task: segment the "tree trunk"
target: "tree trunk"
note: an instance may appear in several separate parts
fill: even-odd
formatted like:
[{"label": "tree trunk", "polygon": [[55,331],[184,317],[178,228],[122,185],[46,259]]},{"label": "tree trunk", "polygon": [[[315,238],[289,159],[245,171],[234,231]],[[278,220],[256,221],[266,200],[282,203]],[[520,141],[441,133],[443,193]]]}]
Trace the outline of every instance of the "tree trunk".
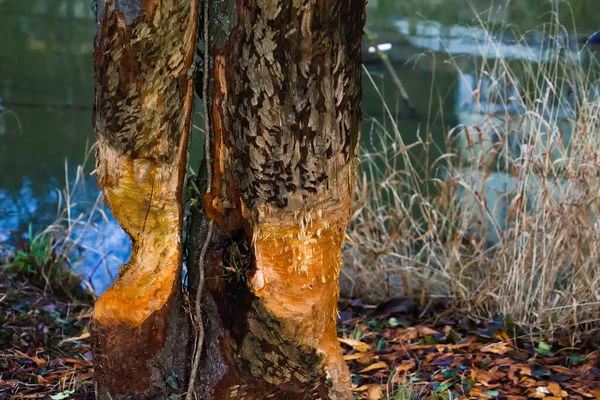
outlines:
[{"label": "tree trunk", "polygon": [[99,183],[115,217],[132,239],[132,257],[122,268],[114,285],[97,301],[93,316],[92,328],[96,381],[99,399],[142,398],[165,398],[170,395],[184,392],[189,366],[190,340],[189,317],[183,312],[181,290],[181,271],[182,189],[186,168],[186,155],[193,101],[192,66],[195,52],[198,23],[198,0],[98,0],[98,21],[94,61],[96,85],[94,124],[97,140],[96,167]]},{"label": "tree trunk", "polygon": [[[226,40],[208,46],[213,68],[212,104],[212,184],[204,199],[204,214],[219,225],[211,239],[206,266],[206,313],[208,321],[198,394],[201,399],[350,399],[350,377],[337,342],[335,329],[341,249],[354,188],[354,176],[361,119],[361,43],[364,21],[364,1],[328,0],[313,1],[256,0],[236,2],[236,9],[223,6],[224,2],[213,2],[210,30],[222,29],[222,21],[235,21],[235,26],[226,36]],[[207,233],[200,212],[196,210],[191,226],[190,269],[200,268],[199,254]],[[222,32],[217,32],[209,38],[222,41]]]},{"label": "tree trunk", "polygon": [[[361,47],[365,0],[210,0],[206,54],[210,59],[210,89],[203,99],[209,102],[211,151],[205,194],[198,209],[193,201],[189,235],[188,262],[191,294],[200,283],[200,267],[205,269],[203,317],[205,338],[196,389],[196,399],[352,399],[349,374],[337,342],[335,329],[341,249],[352,199],[361,119]],[[94,125],[97,137],[97,174],[103,191],[116,219],[132,238],[132,259],[123,267],[115,284],[97,301],[92,326],[96,381],[99,399],[162,399],[184,393],[191,369],[191,326],[182,306],[181,270],[182,192],[193,98],[192,70],[199,16],[197,0],[99,0],[95,55],[96,89]]]}]

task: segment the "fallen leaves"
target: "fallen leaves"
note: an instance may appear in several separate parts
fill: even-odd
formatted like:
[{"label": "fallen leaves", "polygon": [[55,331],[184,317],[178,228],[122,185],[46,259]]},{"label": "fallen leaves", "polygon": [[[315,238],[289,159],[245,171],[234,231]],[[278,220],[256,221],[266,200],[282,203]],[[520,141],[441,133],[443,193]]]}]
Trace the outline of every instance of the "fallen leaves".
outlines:
[{"label": "fallen leaves", "polygon": [[78,336],[70,338],[65,339],[60,342],[59,345],[63,345],[62,344],[71,342],[84,340],[90,338],[90,334],[89,331]]},{"label": "fallen leaves", "polygon": [[383,399],[384,394],[382,389],[381,386],[373,386],[368,389],[367,395],[369,400],[378,400]]},{"label": "fallen leaves", "polygon": [[48,364],[47,360],[42,359],[34,356],[29,356],[26,354],[20,351],[15,349],[14,352],[15,353],[21,357],[29,360],[34,362],[38,367],[43,367],[47,365]]},{"label": "fallen leaves", "polygon": [[351,347],[355,350],[361,352],[366,352],[370,350],[370,346],[367,344],[357,340],[348,338],[338,338],[338,341],[347,345]]},{"label": "fallen leaves", "polygon": [[50,398],[55,400],[66,399],[90,399],[94,398],[92,381],[93,373],[87,327],[90,304],[71,302],[64,302],[51,293],[42,290],[17,277],[0,276],[0,320],[0,399]]},{"label": "fallen leaves", "polygon": [[392,317],[380,313],[373,319],[364,308],[354,316],[346,310],[347,319],[340,324],[341,342],[345,351],[344,359],[348,364],[352,374],[354,394],[360,399],[402,399],[410,397],[393,397],[402,390],[410,390],[414,399],[507,399],[518,400],[537,399],[556,400],[571,399],[575,400],[600,399],[600,351],[592,346],[586,349],[562,346],[551,338],[536,340],[530,336],[515,339],[508,334],[501,319],[474,328],[454,320],[443,320],[434,324],[425,320],[409,322],[397,315]]},{"label": "fallen leaves", "polygon": [[363,370],[358,371],[358,373],[364,373],[377,370],[383,369],[387,369],[388,367],[388,365],[384,362],[379,362],[372,364],[367,367],[362,369]]},{"label": "fallen leaves", "polygon": [[[571,399],[575,400],[600,399],[600,351],[596,348],[572,348],[546,337],[534,342],[530,336],[517,339],[508,334],[500,319],[473,327],[463,321],[441,319],[434,323],[425,319],[412,321],[399,315],[389,316],[381,310],[402,310],[409,303],[391,303],[377,311],[377,317],[369,316],[363,307],[360,312],[343,310],[345,317],[339,326],[339,341],[345,352],[344,357],[352,373],[353,391],[358,399],[376,400],[391,399],[496,399],[521,400],[534,399],[557,400]],[[9,330],[1,331],[1,338],[9,337],[9,342],[1,344],[5,351],[0,352],[0,392],[24,398],[79,399],[93,398],[92,382],[93,376],[92,359],[86,325],[90,306],[62,304],[17,285],[19,296],[7,296],[0,306],[3,313],[11,319]]]}]

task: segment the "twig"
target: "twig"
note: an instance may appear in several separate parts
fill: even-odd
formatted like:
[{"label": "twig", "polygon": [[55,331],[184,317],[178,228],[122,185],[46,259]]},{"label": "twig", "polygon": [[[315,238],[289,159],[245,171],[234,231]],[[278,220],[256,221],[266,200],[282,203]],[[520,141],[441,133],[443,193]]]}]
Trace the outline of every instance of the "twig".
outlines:
[{"label": "twig", "polygon": [[[212,237],[214,222],[210,219],[207,234],[201,250],[199,264],[199,275],[198,284],[195,301],[196,321],[196,340],[194,352],[194,357],[187,389],[186,400],[192,400],[196,393],[195,388],[195,383],[200,363],[204,339],[204,327],[202,319],[202,294],[205,276],[205,260],[207,251]],[[208,107],[208,90],[209,68],[209,11],[208,0],[203,0],[203,23],[204,47],[202,100],[203,102],[204,126],[205,130],[205,154],[207,177],[207,192],[211,191],[212,181],[212,159],[210,145],[210,125]]]}]

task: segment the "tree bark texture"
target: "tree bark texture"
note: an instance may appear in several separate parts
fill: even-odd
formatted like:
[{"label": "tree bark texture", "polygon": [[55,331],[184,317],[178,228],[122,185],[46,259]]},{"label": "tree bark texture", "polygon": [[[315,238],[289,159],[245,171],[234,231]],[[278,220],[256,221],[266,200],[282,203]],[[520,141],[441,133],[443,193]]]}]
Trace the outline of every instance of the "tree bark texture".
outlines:
[{"label": "tree bark texture", "polygon": [[336,338],[336,320],[341,250],[354,189],[354,178],[361,121],[361,42],[365,16],[365,1],[327,0],[237,0],[234,26],[222,50],[213,53],[212,117],[212,185],[204,200],[204,212],[219,225],[218,233],[211,243],[206,284],[210,324],[205,345],[205,368],[212,365],[211,374],[205,371],[198,389],[201,398],[224,399],[352,399],[350,378]]},{"label": "tree bark texture", "polygon": [[190,336],[189,318],[183,310],[181,292],[181,238],[183,211],[182,190],[186,168],[186,156],[193,104],[193,64],[198,26],[198,0],[99,0],[94,60],[96,85],[94,125],[97,140],[96,169],[99,183],[114,216],[132,240],[132,257],[122,268],[116,281],[97,301],[93,316],[92,331],[96,381],[99,399],[142,398],[163,398],[184,391],[189,368]]}]

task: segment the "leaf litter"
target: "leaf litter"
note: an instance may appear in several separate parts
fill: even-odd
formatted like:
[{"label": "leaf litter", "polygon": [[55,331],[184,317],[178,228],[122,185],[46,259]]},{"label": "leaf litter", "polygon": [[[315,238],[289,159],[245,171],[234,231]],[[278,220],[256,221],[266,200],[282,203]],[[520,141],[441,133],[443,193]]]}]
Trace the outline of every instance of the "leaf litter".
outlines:
[{"label": "leaf litter", "polygon": [[61,291],[54,291],[48,287],[42,287],[24,274],[11,272],[0,264],[0,346],[0,399],[94,399],[93,382],[92,355],[89,340],[88,324],[93,298],[90,294],[76,297],[64,295]]},{"label": "leaf litter", "polygon": [[[516,334],[515,328],[501,316],[491,321],[477,321],[463,316],[439,317],[446,314],[430,310],[428,315],[420,316],[412,303],[404,307],[399,299],[393,306],[381,305],[370,310],[359,302],[341,303],[338,330],[339,341],[344,351],[344,358],[350,368],[355,398],[372,400],[387,399],[506,399],[510,400],[531,399],[600,399],[600,354],[597,340],[581,341],[574,345],[558,338]],[[0,284],[0,399],[93,399],[93,369],[88,326],[93,302],[90,297],[74,301],[36,286],[22,276],[3,275]]]},{"label": "leaf litter", "polygon": [[524,334],[507,318],[500,316],[491,321],[480,321],[459,315],[448,317],[449,310],[430,311],[428,315],[420,315],[411,307],[399,306],[405,299],[395,299],[392,306],[381,305],[371,310],[356,301],[340,305],[340,317],[338,321],[338,335],[351,373],[355,398],[372,400],[385,399],[506,399],[510,400],[541,399],[553,400],[568,399],[600,399],[600,355],[598,335],[584,335],[574,344],[567,338],[540,334]]}]

